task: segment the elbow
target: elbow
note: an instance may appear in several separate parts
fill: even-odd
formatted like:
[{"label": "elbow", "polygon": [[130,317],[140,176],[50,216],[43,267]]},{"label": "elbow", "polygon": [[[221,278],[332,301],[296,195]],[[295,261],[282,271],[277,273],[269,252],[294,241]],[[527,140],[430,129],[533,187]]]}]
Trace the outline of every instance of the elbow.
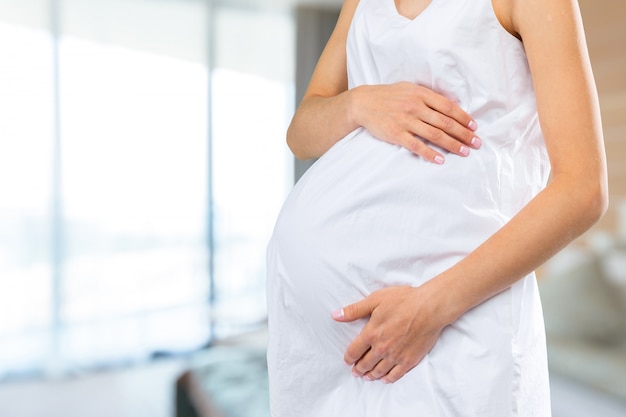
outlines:
[{"label": "elbow", "polygon": [[605,174],[595,175],[582,175],[586,170],[582,169],[577,172],[571,173],[555,173],[552,181],[555,186],[560,188],[559,194],[564,197],[563,218],[569,218],[572,223],[570,225],[570,231],[576,236],[580,235],[588,230],[602,218],[608,209],[609,201],[608,186]]},{"label": "elbow", "polygon": [[305,151],[302,147],[301,143],[296,140],[296,134],[295,136],[293,125],[290,125],[287,131],[286,138],[286,142],[288,147],[296,159],[303,161],[311,158]]},{"label": "elbow", "polygon": [[609,198],[608,185],[606,184],[600,187],[594,199],[594,203],[593,205],[595,209],[596,218],[596,222],[600,220],[604,215],[607,211],[609,206]]},{"label": "elbow", "polygon": [[557,194],[561,196],[563,214],[571,219],[572,232],[581,234],[588,230],[602,218],[608,210],[609,200],[608,171],[603,154],[597,157],[577,158],[562,164],[552,164],[552,183],[556,188]]},{"label": "elbow", "polygon": [[291,134],[289,129],[286,136],[286,142],[288,147],[295,158],[299,160],[303,160],[302,154],[294,142],[294,141]]},{"label": "elbow", "polygon": [[583,204],[585,216],[590,228],[592,226],[600,220],[608,210],[609,202],[608,184],[605,178],[588,185],[584,194]]}]

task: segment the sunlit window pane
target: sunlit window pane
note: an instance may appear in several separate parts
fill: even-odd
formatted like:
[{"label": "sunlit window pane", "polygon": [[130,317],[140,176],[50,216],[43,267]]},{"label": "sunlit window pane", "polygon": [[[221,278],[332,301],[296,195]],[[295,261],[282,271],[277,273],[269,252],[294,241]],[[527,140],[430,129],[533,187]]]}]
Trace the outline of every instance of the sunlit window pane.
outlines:
[{"label": "sunlit window pane", "polygon": [[216,17],[216,67],[212,76],[212,130],[215,224],[215,270],[217,326],[217,335],[221,336],[263,320],[266,314],[265,297],[265,249],[280,207],[292,183],[292,161],[285,143],[285,134],[288,118],[293,109],[293,54],[293,25],[290,15],[254,12],[225,7],[218,10]]},{"label": "sunlit window pane", "polygon": [[[95,342],[94,331],[101,328],[105,339],[116,339],[115,344],[147,347],[157,339],[146,330],[155,319],[150,314],[169,307],[175,312],[194,304],[205,305],[208,299],[207,197],[208,144],[208,72],[201,64],[124,48],[65,37],[60,46],[61,78],[62,186],[65,239],[63,271],[63,319],[69,328],[66,332],[72,357],[79,353],[91,356],[110,353],[112,347]],[[209,331],[206,308],[197,311],[207,318],[207,330],[191,338],[197,346],[207,339]],[[169,323],[166,319],[158,332],[169,332],[185,323]],[[115,338],[116,327],[133,337]],[[91,340],[91,344],[81,344],[80,339]]]},{"label": "sunlit window pane", "polygon": [[265,250],[277,213],[292,183],[292,161],[283,138],[293,106],[293,22],[290,13],[234,8],[227,2],[214,3],[206,0],[25,0],[20,2],[0,0],[0,255],[0,379],[16,373],[49,372],[55,375],[71,370],[148,358],[152,355],[194,350],[211,340],[255,327],[265,321]]},{"label": "sunlit window pane", "polygon": [[48,327],[51,322],[51,287],[52,277],[50,249],[52,242],[50,223],[52,188],[51,172],[52,168],[53,120],[53,103],[52,38],[46,31],[0,22],[0,119],[0,369],[18,370],[43,361],[49,348]]}]

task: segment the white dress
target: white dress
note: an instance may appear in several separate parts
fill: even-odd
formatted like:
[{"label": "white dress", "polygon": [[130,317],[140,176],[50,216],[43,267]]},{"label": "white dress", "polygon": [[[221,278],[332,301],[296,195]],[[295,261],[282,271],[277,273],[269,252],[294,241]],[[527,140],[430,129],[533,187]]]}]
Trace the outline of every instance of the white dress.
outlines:
[{"label": "white dress", "polygon": [[376,139],[364,128],[357,129],[328,150],[298,182],[283,207],[268,248],[268,279],[270,403],[273,417],[545,417],[550,415],[549,389],[542,312],[534,275],[529,275],[510,288],[473,309],[444,330],[435,346],[419,365],[394,384],[352,378],[350,367],[343,362],[344,351],[362,328],[365,322],[339,323],[332,320],[331,311],[360,300],[379,288],[396,285],[418,286],[458,262],[500,228],[545,186],[550,170],[538,118],[532,81],[522,43],[502,28],[492,8],[491,0],[435,0],[413,21],[398,14],[394,0],[361,0],[351,24],[347,45],[349,86],[409,81],[428,87],[456,101],[477,121],[483,146],[465,158],[448,153],[443,167],[425,161],[405,149]]}]

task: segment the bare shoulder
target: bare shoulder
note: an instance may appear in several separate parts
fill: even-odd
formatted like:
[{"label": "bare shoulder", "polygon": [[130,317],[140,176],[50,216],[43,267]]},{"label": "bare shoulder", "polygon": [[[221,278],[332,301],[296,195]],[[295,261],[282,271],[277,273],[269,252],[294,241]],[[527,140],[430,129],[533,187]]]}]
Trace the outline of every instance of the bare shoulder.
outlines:
[{"label": "bare shoulder", "polygon": [[580,11],[577,0],[492,0],[494,5],[494,9],[499,8],[502,15],[501,21],[509,27],[506,29],[515,34],[522,39],[526,36],[535,35],[538,30],[546,30],[559,32],[559,29],[572,32],[580,32],[582,29],[582,21],[580,15]]},{"label": "bare shoulder", "polygon": [[586,43],[581,14],[577,0],[496,0],[509,3],[512,27],[522,40],[533,79],[537,101],[538,112],[547,148],[551,159],[553,174],[563,171],[601,172],[603,158],[602,131],[597,93]]}]

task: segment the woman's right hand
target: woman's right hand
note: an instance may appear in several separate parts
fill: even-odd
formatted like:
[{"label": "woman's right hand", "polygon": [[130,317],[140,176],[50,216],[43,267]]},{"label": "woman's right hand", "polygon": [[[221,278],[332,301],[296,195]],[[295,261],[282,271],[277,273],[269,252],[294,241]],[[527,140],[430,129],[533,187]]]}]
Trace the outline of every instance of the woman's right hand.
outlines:
[{"label": "woman's right hand", "polygon": [[287,132],[287,144],[298,159],[318,158],[345,136],[359,127],[364,127],[381,140],[402,146],[429,161],[440,164],[445,161],[444,155],[432,145],[459,155],[467,155],[471,148],[480,148],[481,141],[474,133],[477,127],[473,119],[453,101],[427,88],[408,82],[404,82],[388,85],[365,85],[350,89],[347,76],[347,66],[346,47],[349,28],[359,0],[345,0],[336,26],[318,62],[305,95],[294,116]]},{"label": "woman's right hand", "polygon": [[386,142],[399,145],[433,163],[443,164],[446,157],[429,145],[434,144],[441,148],[461,156],[469,156],[470,148],[478,149],[482,142],[474,132],[477,128],[476,122],[453,101],[427,88],[406,82],[387,85],[369,85],[357,87],[352,90],[352,102],[353,116],[357,124],[366,128],[376,137]]}]

